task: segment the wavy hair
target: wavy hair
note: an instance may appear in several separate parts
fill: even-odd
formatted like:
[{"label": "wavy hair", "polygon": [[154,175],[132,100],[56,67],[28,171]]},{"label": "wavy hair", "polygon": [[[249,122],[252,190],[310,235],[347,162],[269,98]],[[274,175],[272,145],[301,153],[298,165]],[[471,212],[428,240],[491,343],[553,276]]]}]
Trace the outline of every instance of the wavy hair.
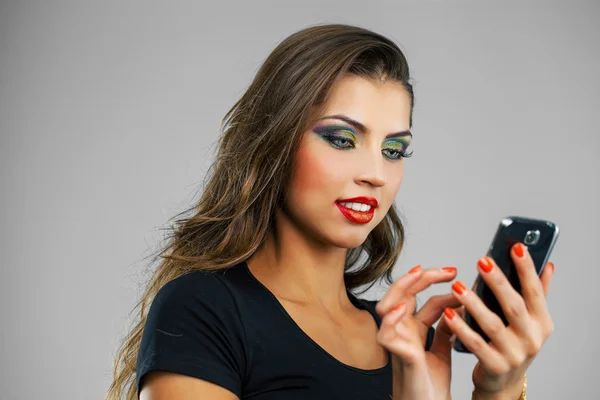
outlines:
[{"label": "wavy hair", "polygon": [[[351,74],[384,82],[390,80],[401,83],[409,94],[411,103],[410,122],[411,127],[414,98],[407,61],[402,51],[390,39],[364,28],[342,24],[312,25],[285,38],[264,61],[247,90],[222,119],[216,158],[207,173],[203,192],[198,204],[174,217],[165,246],[154,259],[160,260],[132,313],[138,310],[139,318],[119,346],[113,365],[113,379],[104,400],[137,400],[135,380],[136,363],[148,310],[159,289],[169,281],[195,270],[214,270],[231,267],[251,257],[264,241],[270,229],[274,229],[274,215],[284,204],[293,167],[294,156],[312,111],[327,103],[333,85],[345,75]],[[370,233],[362,245],[347,252],[344,278],[347,289],[352,290],[368,285],[361,294],[383,277],[388,284],[392,283],[392,270],[400,254],[404,240],[404,228],[396,208],[392,205],[385,217]]]}]

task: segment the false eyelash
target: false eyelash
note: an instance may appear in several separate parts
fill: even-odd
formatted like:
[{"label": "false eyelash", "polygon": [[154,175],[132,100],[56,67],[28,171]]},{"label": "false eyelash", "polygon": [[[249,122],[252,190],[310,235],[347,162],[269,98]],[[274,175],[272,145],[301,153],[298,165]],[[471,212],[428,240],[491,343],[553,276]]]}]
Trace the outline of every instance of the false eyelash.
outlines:
[{"label": "false eyelash", "polygon": [[[323,135],[321,136],[335,147],[342,150],[346,150],[350,149],[355,148],[354,142],[350,139],[344,137],[340,137],[335,135]],[[389,160],[397,161],[403,158],[409,158],[413,155],[413,151],[408,152],[400,152],[400,158],[394,159]],[[343,141],[348,143],[352,146],[347,146],[345,147],[335,143],[337,141]],[[393,151],[398,151],[397,149]]]},{"label": "false eyelash", "polygon": [[414,151],[411,150],[410,152],[406,153],[406,151],[403,155],[403,158],[410,158],[413,154]]},{"label": "false eyelash", "polygon": [[406,153],[408,152],[404,152],[396,150],[391,150],[394,151],[399,152],[400,156],[400,158],[392,158],[389,160],[394,161],[398,161],[404,158],[409,158],[412,156],[413,152],[413,151]]}]

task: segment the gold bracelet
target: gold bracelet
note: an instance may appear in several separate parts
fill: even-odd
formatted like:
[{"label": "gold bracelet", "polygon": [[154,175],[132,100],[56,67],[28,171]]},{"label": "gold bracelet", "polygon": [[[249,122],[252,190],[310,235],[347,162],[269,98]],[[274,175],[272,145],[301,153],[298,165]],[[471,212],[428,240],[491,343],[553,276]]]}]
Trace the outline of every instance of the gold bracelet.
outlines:
[{"label": "gold bracelet", "polygon": [[[526,400],[527,386],[527,377],[525,373],[524,378],[524,383],[522,391],[520,397],[516,400]],[[473,391],[474,394],[475,390],[475,388]]]},{"label": "gold bracelet", "polygon": [[527,377],[525,373],[524,379],[524,383],[522,392],[520,398],[519,396],[519,400],[526,400],[527,384]]}]

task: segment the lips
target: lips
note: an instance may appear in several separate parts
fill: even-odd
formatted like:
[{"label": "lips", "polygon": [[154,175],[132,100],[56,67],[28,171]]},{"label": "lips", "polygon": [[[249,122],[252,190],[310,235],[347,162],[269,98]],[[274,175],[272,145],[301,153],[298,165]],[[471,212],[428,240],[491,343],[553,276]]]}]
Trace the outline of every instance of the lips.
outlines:
[{"label": "lips", "polygon": [[360,203],[369,205],[374,208],[378,206],[378,200],[372,197],[367,197],[361,196],[359,197],[339,200],[336,202],[340,203],[344,202],[345,203]]},{"label": "lips", "polygon": [[[346,218],[352,222],[360,224],[365,224],[369,222],[373,219],[375,209],[378,205],[378,201],[374,198],[362,197],[355,197],[355,198],[339,200],[335,203],[338,208]],[[357,204],[366,205],[360,208],[367,208],[369,205],[368,210],[362,211],[347,207],[345,207],[351,203],[355,205]],[[346,205],[341,204],[342,203]]]}]

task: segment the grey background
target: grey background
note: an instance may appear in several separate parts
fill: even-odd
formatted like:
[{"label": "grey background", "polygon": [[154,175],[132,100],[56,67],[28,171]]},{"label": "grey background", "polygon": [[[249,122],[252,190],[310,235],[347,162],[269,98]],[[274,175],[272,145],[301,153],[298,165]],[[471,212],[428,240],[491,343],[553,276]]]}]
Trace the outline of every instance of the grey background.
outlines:
[{"label": "grey background", "polygon": [[[487,1],[455,2],[309,2],[168,2],[6,1],[0,4],[1,255],[0,298],[0,399],[100,399],[107,390],[114,352],[131,321],[130,312],[145,281],[146,256],[157,250],[167,220],[198,200],[200,184],[214,152],[220,119],[247,87],[261,62],[280,41],[296,30],[324,21],[357,24],[391,37],[405,50],[414,75],[416,95],[414,157],[407,161],[405,180],[396,199],[408,222],[406,247],[395,271],[396,277],[417,263],[427,266],[456,265],[462,281],[473,282],[476,261],[486,250],[500,217],[513,214],[552,219],[563,230],[552,257],[557,267],[548,302],[557,328],[528,372],[530,399],[593,398],[597,391],[597,340],[599,213],[598,109],[600,105],[599,2],[565,1],[560,3]],[[456,354],[452,392],[455,399],[470,398],[473,356]],[[375,288],[364,297],[377,298],[384,293]],[[426,293],[449,291],[449,284]]]}]

